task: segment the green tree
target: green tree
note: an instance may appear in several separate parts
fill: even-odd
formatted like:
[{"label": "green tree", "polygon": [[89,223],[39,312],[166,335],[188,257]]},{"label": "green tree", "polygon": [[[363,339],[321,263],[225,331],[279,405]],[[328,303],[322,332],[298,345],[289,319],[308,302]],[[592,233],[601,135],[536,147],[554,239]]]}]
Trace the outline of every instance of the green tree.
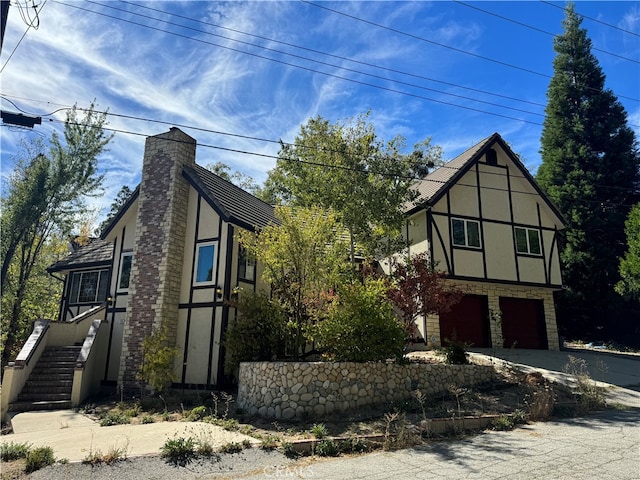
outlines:
[{"label": "green tree", "polygon": [[416,198],[417,193],[412,187],[416,177],[424,176],[433,165],[441,159],[441,148],[430,145],[429,139],[417,145],[413,153],[404,155],[405,139],[399,135],[389,141],[380,140],[366,114],[341,123],[333,124],[319,116],[302,125],[294,144],[282,144],[276,166],[269,174],[265,187],[276,191],[284,202],[306,207],[317,205],[335,212],[348,231],[351,246],[350,257],[353,265],[356,249],[373,258],[380,252],[388,253],[392,249],[387,240],[397,238],[404,220],[403,205]]},{"label": "green tree", "polygon": [[102,234],[109,225],[112,220],[116,217],[120,210],[124,205],[127,201],[133,192],[127,185],[123,185],[117,194],[115,198],[110,207],[110,210],[105,219],[103,220],[98,228],[98,234]]},{"label": "green tree", "polygon": [[357,282],[341,286],[337,296],[328,308],[328,317],[317,324],[314,335],[318,348],[325,357],[333,361],[352,361],[356,362],[379,361],[402,358],[407,336],[405,328],[394,314],[392,306],[387,297],[387,282],[383,279],[367,278],[363,283]]},{"label": "green tree", "polygon": [[15,162],[16,166],[8,182],[6,196],[2,198],[2,229],[0,233],[2,261],[1,287],[3,296],[10,295],[13,299],[12,305],[2,311],[2,323],[7,330],[5,340],[2,346],[2,359],[5,363],[16,345],[25,339],[19,336],[25,323],[29,323],[34,318],[25,318],[23,308],[30,279],[42,255],[43,250],[54,234],[64,239],[75,228],[77,220],[87,211],[86,197],[101,194],[100,187],[103,177],[98,172],[97,157],[104,151],[112,136],[106,136],[102,129],[107,114],[95,112],[93,103],[80,119],[75,107],[68,112],[64,130],[64,141],[55,132],[50,139],[48,152],[41,141],[25,146]]},{"label": "green tree", "polygon": [[622,279],[616,286],[618,293],[632,297],[637,301],[640,301],[640,202],[631,209],[625,225],[625,229],[627,241],[627,251],[623,258],[621,258],[619,268]]},{"label": "green tree", "polygon": [[252,177],[238,171],[234,171],[232,172],[230,167],[222,162],[217,162],[208,164],[204,167],[220,177],[250,193],[255,194],[260,188]]},{"label": "green tree", "polygon": [[346,244],[341,239],[341,230],[334,214],[318,207],[304,208],[294,208],[281,206],[276,208],[275,214],[279,221],[280,225],[269,225],[256,234],[248,231],[241,231],[238,235],[239,242],[264,266],[262,279],[271,286],[273,298],[285,313],[287,320],[288,340],[296,358],[303,354],[308,337],[309,327],[323,314],[328,298],[326,294],[341,283],[346,270],[347,249]]},{"label": "green tree", "polygon": [[286,340],[286,327],[287,319],[279,305],[265,293],[241,292],[236,304],[238,315],[229,325],[224,337],[225,355],[225,373],[230,374],[236,374],[240,363],[250,361],[265,361],[283,358],[285,354]]},{"label": "green tree", "polygon": [[614,285],[619,281],[618,260],[624,252],[624,222],[631,206],[636,201],[640,176],[639,171],[640,159],[635,133],[627,126],[627,114],[611,90],[604,88],[605,76],[591,50],[591,42],[572,4],[566,7],[563,33],[555,39],[554,73],[547,91],[548,100],[541,141],[542,163],[537,174],[538,182],[556,204],[567,220],[566,238],[561,253],[564,282],[570,288],[559,297],[559,327],[564,335],[586,338],[614,325],[605,323],[620,313],[615,311],[618,300],[614,292]]}]

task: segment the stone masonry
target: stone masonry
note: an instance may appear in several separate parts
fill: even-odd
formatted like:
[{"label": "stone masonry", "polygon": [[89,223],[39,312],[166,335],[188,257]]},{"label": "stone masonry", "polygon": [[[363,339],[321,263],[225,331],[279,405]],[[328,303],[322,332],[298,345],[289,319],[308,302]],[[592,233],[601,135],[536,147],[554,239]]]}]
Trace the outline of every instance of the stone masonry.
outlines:
[{"label": "stone masonry", "polygon": [[448,386],[453,384],[460,386],[480,384],[495,380],[495,371],[492,366],[468,365],[373,363],[331,362],[248,362],[240,364],[237,405],[249,414],[272,418],[290,419],[304,416],[321,417],[326,414],[352,411],[369,406],[387,406],[392,402],[411,399],[417,389],[424,394],[430,395],[445,391]]},{"label": "stone masonry", "polygon": [[175,343],[187,217],[189,185],[182,175],[183,166],[195,164],[196,141],[177,128],[171,128],[169,132],[147,138],[145,148],[136,222],[135,241],[126,319],[124,329],[118,383],[125,392],[135,391],[139,384],[135,377],[142,360],[141,341],[165,321],[168,326],[170,343]]}]

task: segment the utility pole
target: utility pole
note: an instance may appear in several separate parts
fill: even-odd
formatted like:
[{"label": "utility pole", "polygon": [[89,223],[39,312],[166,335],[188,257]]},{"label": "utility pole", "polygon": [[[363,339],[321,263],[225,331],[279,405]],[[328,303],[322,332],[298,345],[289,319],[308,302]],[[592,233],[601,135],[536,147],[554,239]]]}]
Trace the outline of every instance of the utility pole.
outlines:
[{"label": "utility pole", "polygon": [[1,24],[0,41],[0,52],[1,54],[5,33],[7,20],[10,3],[10,0],[1,0],[0,5],[0,20]]}]

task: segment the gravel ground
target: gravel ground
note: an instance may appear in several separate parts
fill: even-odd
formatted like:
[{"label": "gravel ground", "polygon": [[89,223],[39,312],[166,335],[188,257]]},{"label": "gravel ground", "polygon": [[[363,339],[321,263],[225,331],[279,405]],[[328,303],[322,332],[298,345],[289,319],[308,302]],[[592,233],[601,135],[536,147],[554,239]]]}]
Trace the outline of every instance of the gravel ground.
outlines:
[{"label": "gravel ground", "polygon": [[237,478],[248,474],[263,474],[267,478],[276,478],[290,470],[295,462],[276,451],[267,451],[256,448],[251,448],[235,454],[220,454],[219,458],[199,459],[194,461],[183,467],[174,465],[157,456],[132,458],[117,462],[111,465],[99,465],[93,466],[81,463],[65,464],[57,464],[32,473],[28,478],[32,480],[148,480],[227,479]]}]

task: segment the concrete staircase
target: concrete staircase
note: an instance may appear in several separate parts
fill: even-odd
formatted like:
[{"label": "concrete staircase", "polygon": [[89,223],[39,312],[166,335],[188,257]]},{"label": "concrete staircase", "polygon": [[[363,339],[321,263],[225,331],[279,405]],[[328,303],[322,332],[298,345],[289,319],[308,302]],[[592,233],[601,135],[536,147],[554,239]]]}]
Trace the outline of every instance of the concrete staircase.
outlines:
[{"label": "concrete staircase", "polygon": [[18,412],[40,410],[54,410],[71,408],[71,395],[75,365],[82,346],[60,346],[56,347],[46,347],[15,403],[9,404],[9,411]]}]

